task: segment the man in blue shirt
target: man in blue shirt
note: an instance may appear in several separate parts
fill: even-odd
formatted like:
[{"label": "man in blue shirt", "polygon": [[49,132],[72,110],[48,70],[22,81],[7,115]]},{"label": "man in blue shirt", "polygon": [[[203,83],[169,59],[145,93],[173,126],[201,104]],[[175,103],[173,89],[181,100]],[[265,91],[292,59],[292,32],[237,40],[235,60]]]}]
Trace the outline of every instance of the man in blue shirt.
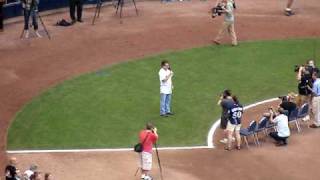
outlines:
[{"label": "man in blue shirt", "polygon": [[[312,128],[319,128],[320,126],[320,79],[317,72],[313,72],[312,77],[313,81],[312,94],[312,111],[314,122],[312,125],[309,126]],[[311,89],[310,86],[309,88]]]}]

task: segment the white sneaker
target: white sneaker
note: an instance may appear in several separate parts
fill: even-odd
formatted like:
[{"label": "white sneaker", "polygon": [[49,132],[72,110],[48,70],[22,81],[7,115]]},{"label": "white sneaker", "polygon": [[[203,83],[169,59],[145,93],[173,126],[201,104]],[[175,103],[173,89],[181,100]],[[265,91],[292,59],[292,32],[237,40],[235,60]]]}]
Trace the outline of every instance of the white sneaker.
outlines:
[{"label": "white sneaker", "polygon": [[[222,139],[221,138],[220,143],[226,144],[228,141],[228,139],[226,138]],[[236,138],[235,140],[235,137],[232,137],[232,142],[235,142]]]},{"label": "white sneaker", "polygon": [[220,142],[221,143],[226,144],[228,142],[227,138],[223,138],[225,139],[221,139]]},{"label": "white sneaker", "polygon": [[35,31],[35,33],[38,38],[42,38],[42,37],[38,31]]},{"label": "white sneaker", "polygon": [[146,176],[145,175],[144,180],[151,180],[154,179],[150,176]]},{"label": "white sneaker", "polygon": [[306,116],[301,120],[306,121],[310,120],[310,116],[308,115]]},{"label": "white sneaker", "polygon": [[26,29],[24,35],[25,33],[25,38],[28,39],[29,37],[29,31],[27,30]]}]

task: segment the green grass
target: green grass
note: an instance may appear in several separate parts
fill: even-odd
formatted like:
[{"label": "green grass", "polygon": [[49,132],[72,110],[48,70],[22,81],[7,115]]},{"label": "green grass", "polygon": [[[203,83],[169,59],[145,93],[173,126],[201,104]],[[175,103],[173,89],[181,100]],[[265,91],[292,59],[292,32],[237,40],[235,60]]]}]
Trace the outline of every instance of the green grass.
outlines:
[{"label": "green grass", "polygon": [[[164,54],[126,63],[116,65],[69,80],[45,92],[40,96],[35,98],[18,113],[9,131],[8,140],[8,149],[50,149],[73,148],[109,148],[130,147],[137,142],[137,134],[144,126],[145,122],[152,120],[158,128],[160,138],[159,145],[164,146],[181,146],[206,145],[206,137],[210,127],[219,116],[220,112],[220,107],[216,105],[220,92],[226,88],[230,88],[238,96],[244,105],[283,94],[296,90],[295,75],[293,71],[293,65],[302,63],[313,56],[313,45],[315,40],[304,40],[271,41],[242,43],[239,47],[219,46],[212,46]],[[177,114],[169,118],[159,118],[159,86],[158,73],[160,61],[165,58],[170,61],[175,73],[174,80],[174,91],[172,109]]]}]

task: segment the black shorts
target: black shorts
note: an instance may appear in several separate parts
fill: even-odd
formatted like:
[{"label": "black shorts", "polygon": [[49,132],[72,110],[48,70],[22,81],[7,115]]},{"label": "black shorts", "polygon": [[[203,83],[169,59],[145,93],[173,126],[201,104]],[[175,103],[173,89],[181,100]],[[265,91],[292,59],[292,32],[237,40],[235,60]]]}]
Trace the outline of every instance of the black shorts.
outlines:
[{"label": "black shorts", "polygon": [[221,118],[220,127],[221,129],[225,130],[227,128],[228,120],[227,118]]}]

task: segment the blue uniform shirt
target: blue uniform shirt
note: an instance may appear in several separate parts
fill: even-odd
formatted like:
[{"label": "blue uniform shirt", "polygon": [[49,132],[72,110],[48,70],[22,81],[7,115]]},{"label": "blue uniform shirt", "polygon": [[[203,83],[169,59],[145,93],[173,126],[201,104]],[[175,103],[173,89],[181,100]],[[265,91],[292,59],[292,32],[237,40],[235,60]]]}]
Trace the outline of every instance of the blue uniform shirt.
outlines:
[{"label": "blue uniform shirt", "polygon": [[239,104],[234,103],[228,110],[229,118],[231,124],[236,125],[241,124],[241,120],[243,112],[243,107]]}]

